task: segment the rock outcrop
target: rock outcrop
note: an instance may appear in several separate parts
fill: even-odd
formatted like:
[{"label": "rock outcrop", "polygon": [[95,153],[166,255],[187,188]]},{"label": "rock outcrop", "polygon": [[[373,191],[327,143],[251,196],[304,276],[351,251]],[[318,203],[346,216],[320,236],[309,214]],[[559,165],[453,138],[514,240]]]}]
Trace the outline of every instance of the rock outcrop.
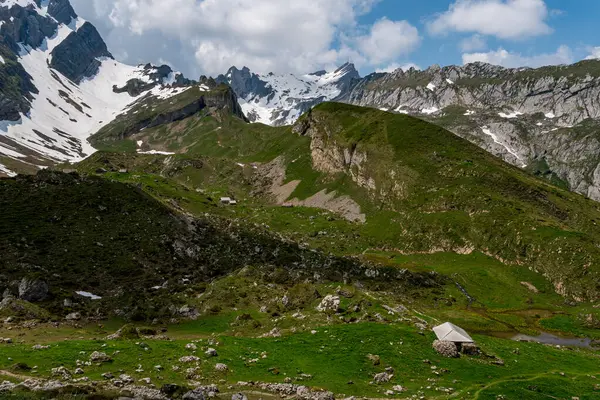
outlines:
[{"label": "rock outcrop", "polygon": [[75,32],[73,32],[52,51],[52,58],[50,66],[58,71],[75,83],[80,83],[83,78],[95,75],[98,71],[101,62],[96,59],[102,57],[113,58],[105,43],[94,26],[87,21]]},{"label": "rock outcrop", "polygon": [[71,19],[77,18],[77,14],[75,12],[69,1],[70,0],[50,0],[48,4],[48,14],[54,17],[59,23],[68,24],[73,20]]}]

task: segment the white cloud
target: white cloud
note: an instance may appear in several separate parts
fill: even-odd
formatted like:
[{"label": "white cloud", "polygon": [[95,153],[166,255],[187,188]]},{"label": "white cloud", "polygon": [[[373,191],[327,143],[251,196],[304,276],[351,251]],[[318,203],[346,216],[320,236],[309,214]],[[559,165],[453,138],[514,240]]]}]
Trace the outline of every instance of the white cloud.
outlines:
[{"label": "white cloud", "polygon": [[392,21],[386,18],[377,21],[371,28],[370,32],[366,35],[357,37],[355,40],[358,50],[369,60],[369,64],[376,65],[392,61],[411,52],[419,46],[421,39],[417,29],[406,21]]},{"label": "white cloud", "polygon": [[446,12],[436,15],[427,25],[429,32],[435,35],[446,34],[450,32],[475,33],[493,36],[503,39],[519,39],[551,33],[552,29],[547,25],[546,21],[549,16],[549,12],[544,0],[456,0]]},{"label": "white cloud", "polygon": [[464,39],[460,43],[460,47],[461,51],[465,52],[469,52],[481,50],[485,50],[487,47],[487,43],[485,39],[482,35],[476,34]]},{"label": "white cloud", "polygon": [[416,69],[417,70],[421,70],[421,67],[416,64],[412,63],[401,64],[395,63],[393,63],[381,68],[377,68],[376,71],[378,73],[390,73],[395,71],[399,69],[402,69],[403,71],[407,71],[412,68]]},{"label": "white cloud", "polygon": [[589,54],[586,58],[586,60],[593,60],[600,59],[600,47],[593,47],[588,49],[589,53]]},{"label": "white cloud", "polygon": [[519,53],[514,52],[510,52],[502,48],[494,51],[479,53],[465,53],[462,57],[464,64],[476,62],[483,62],[506,67],[513,68],[526,66],[529,67],[538,67],[550,65],[570,64],[574,62],[574,58],[573,53],[568,46],[560,46],[556,52],[529,56],[525,56]]},{"label": "white cloud", "polygon": [[357,18],[369,12],[377,0],[278,0],[275,5],[273,0],[72,0],[76,11],[96,24],[115,54],[129,54],[127,62],[154,61],[162,58],[175,61],[175,66],[192,75],[201,73],[214,75],[226,71],[231,65],[246,66],[257,72],[305,72],[333,66],[349,60],[360,66],[372,68],[381,64],[392,63],[418,46],[420,41],[417,29],[405,21],[378,20],[372,27],[358,27]]}]

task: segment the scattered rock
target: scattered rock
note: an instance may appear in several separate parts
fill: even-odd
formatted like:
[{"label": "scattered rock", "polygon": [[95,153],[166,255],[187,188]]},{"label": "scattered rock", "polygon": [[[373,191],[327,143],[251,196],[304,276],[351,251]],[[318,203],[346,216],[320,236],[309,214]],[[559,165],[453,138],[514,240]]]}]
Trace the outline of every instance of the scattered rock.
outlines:
[{"label": "scattered rock", "polygon": [[108,372],[106,373],[104,373],[101,375],[104,379],[109,380],[114,378],[114,375],[112,373]]},{"label": "scattered rock", "polygon": [[445,357],[451,358],[455,358],[459,357],[458,348],[454,342],[435,340],[433,343],[433,348],[441,355]]},{"label": "scattered rock", "polygon": [[224,372],[228,370],[228,366],[225,364],[221,363],[217,363],[215,366],[215,370],[220,372]]},{"label": "scattered rock", "polygon": [[100,362],[100,363],[113,361],[112,360],[106,353],[95,351],[90,355],[90,358],[89,358],[91,362]]},{"label": "scattered rock", "polygon": [[386,372],[381,372],[383,373],[379,373],[374,376],[374,382],[378,384],[387,383],[390,381],[393,376]]},{"label": "scattered rock", "polygon": [[232,395],[232,400],[248,400],[247,396],[245,394],[241,393],[237,393]]},{"label": "scattered rock", "polygon": [[184,363],[189,363],[196,362],[200,360],[200,358],[196,356],[184,356],[179,359],[179,362]]},{"label": "scattered rock", "polygon": [[62,378],[64,380],[69,380],[73,377],[72,376],[71,372],[69,371],[64,367],[56,367],[58,368],[54,368],[50,371],[53,377],[57,376]]},{"label": "scattered rock", "polygon": [[260,336],[260,338],[276,338],[281,337],[281,331],[277,328],[273,328],[271,331]]},{"label": "scattered rock", "polygon": [[197,345],[193,343],[187,343],[185,347],[186,349],[194,351],[197,350]]},{"label": "scattered rock", "polygon": [[73,312],[75,313],[71,313],[66,316],[65,319],[69,321],[77,321],[81,319],[81,313],[77,312]]},{"label": "scattered rock", "polygon": [[74,372],[74,374],[79,375],[81,375],[85,373],[83,369],[81,368],[76,368]]},{"label": "scattered rock", "polygon": [[134,383],[134,379],[130,376],[125,374],[121,374],[119,377],[119,380],[126,384]]},{"label": "scattered rock", "polygon": [[316,310],[320,312],[336,312],[339,310],[340,300],[339,296],[329,295],[328,295],[324,298],[316,309]]},{"label": "scattered rock", "polygon": [[216,357],[218,356],[218,352],[213,348],[210,348],[206,350],[205,354],[209,357]]},{"label": "scattered rock", "polygon": [[48,345],[40,345],[38,344],[31,347],[33,348],[31,349],[36,350],[41,350],[48,349],[51,347]]},{"label": "scattered rock", "polygon": [[10,338],[1,338],[0,336],[0,343],[9,344],[13,343],[13,340]]},{"label": "scattered rock", "polygon": [[204,390],[200,389],[195,389],[193,390],[188,392],[183,395],[182,399],[185,400],[206,400],[206,396]]}]

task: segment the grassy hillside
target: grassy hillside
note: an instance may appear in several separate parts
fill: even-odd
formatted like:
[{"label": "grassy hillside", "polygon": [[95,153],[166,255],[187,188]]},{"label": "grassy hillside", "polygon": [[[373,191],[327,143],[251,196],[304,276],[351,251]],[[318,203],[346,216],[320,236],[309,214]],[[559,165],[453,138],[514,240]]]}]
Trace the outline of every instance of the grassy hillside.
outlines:
[{"label": "grassy hillside", "polygon": [[[238,381],[291,382],[333,391],[337,396],[355,395],[381,398],[396,385],[395,398],[536,398],[540,396],[593,398],[597,385],[593,369],[599,355],[594,349],[555,348],[506,340],[518,332],[535,335],[541,331],[599,339],[600,311],[595,306],[599,291],[598,205],[510,166],[443,129],[411,117],[328,102],[315,108],[293,127],[274,128],[245,122],[236,116],[205,111],[138,131],[109,124],[104,132],[126,132],[101,136],[103,150],[74,166],[83,177],[44,171],[36,177],[0,180],[0,205],[3,210],[0,249],[8,256],[1,261],[0,287],[16,291],[14,281],[25,277],[47,279],[51,296],[46,302],[26,306],[42,320],[61,319],[67,312],[82,311],[82,323],[42,324],[39,331],[18,325],[0,326],[0,337],[19,337],[18,343],[7,347],[12,362],[0,361],[0,376],[17,362],[35,363],[43,377],[59,364],[73,370],[75,355],[106,348],[115,356],[112,364],[86,366],[84,375],[99,381],[103,372],[124,371],[138,379],[149,377],[159,388],[162,383],[235,385]],[[479,355],[444,360],[431,349],[432,326],[445,321],[456,322],[474,335],[483,352]],[[128,321],[143,320],[139,328],[156,318],[154,330],[166,329],[171,342],[152,335],[143,338],[148,350],[140,349],[140,340],[98,341]],[[372,385],[373,376],[388,367],[394,368],[395,375],[387,384]],[[339,296],[338,310],[321,311],[317,308],[326,295]],[[72,295],[75,290],[86,290],[104,297],[93,303]],[[363,223],[349,219],[345,209],[354,206],[366,217]],[[221,196],[235,197],[239,204],[232,208],[218,203]],[[50,344],[45,354],[30,351],[32,342]],[[186,365],[178,359],[192,353],[201,357],[196,364]],[[204,357],[203,351],[211,345],[220,353],[217,358]],[[227,373],[214,372],[216,361],[228,364]],[[102,325],[87,323],[88,316],[103,317]],[[193,340],[199,349],[196,353],[184,347]],[[382,361],[375,366],[368,354],[378,354]],[[138,154],[152,149],[173,154]],[[231,390],[251,391],[248,387],[231,386]],[[65,297],[76,304],[64,307]]]}]

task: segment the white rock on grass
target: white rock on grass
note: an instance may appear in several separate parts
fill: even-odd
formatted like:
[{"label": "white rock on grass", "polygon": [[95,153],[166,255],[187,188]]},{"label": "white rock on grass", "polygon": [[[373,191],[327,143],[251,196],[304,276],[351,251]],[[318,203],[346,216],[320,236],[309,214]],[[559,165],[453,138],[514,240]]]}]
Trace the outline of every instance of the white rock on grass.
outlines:
[{"label": "white rock on grass", "polygon": [[329,295],[327,295],[321,302],[319,305],[316,309],[317,311],[322,312],[337,312],[339,308],[340,303],[340,299],[339,296]]},{"label": "white rock on grass", "polygon": [[196,362],[200,360],[199,357],[195,356],[184,356],[179,359],[179,362],[184,363],[189,363]]},{"label": "white rock on grass", "polygon": [[225,364],[221,363],[217,363],[215,366],[215,370],[220,372],[224,372],[228,370],[228,366]]}]

